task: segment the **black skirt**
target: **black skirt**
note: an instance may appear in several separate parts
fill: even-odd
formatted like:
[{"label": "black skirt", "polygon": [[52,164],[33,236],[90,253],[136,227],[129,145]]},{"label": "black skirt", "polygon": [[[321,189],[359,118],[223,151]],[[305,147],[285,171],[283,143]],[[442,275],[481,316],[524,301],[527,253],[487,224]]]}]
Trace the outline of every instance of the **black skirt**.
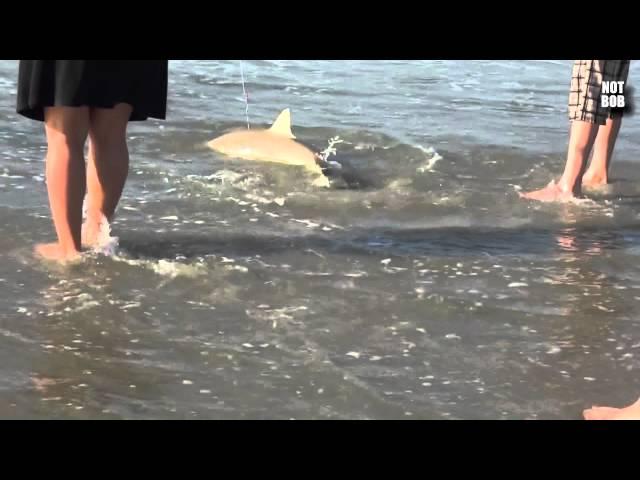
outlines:
[{"label": "black skirt", "polygon": [[21,60],[19,66],[17,105],[17,113],[35,120],[44,121],[44,108],[54,106],[111,108],[120,103],[130,104],[133,108],[130,121],[141,121],[150,118],[165,119],[167,106],[168,72],[168,61],[164,60]]}]

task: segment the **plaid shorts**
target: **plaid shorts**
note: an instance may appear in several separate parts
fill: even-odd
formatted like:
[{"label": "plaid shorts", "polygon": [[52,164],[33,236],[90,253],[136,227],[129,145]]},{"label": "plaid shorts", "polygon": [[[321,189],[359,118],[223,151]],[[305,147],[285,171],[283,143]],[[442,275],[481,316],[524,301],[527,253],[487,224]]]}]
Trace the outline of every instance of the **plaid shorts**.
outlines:
[{"label": "plaid shorts", "polygon": [[607,119],[622,115],[624,108],[602,107],[600,98],[602,81],[624,81],[625,92],[626,94],[626,82],[628,77],[630,60],[575,60],[573,67],[570,92],[568,105],[569,109],[569,117],[570,121],[579,120],[602,125],[606,123]]}]

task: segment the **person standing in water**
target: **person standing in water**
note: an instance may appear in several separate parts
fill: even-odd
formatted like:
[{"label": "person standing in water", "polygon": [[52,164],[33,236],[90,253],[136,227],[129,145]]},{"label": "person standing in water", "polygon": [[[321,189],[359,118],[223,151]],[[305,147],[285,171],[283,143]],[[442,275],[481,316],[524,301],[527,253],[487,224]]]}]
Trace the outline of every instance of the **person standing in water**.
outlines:
[{"label": "person standing in water", "polygon": [[[611,107],[607,101],[610,95],[603,101],[603,84],[612,85],[616,81],[615,90],[619,91],[620,86],[625,87],[629,72],[630,60],[575,60],[573,67],[569,100],[569,118],[571,123],[568,154],[563,175],[557,182],[551,181],[544,189],[520,194],[522,198],[546,202],[569,201],[582,195],[582,186],[595,187],[607,184],[609,180],[609,169],[616,141],[621,125],[624,108]],[[588,170],[583,174],[589,156],[593,149],[593,157]]]},{"label": "person standing in water", "polygon": [[[93,246],[97,241],[103,219],[111,222],[123,191],[129,168],[129,154],[126,136],[129,121],[143,121],[149,118],[166,119],[168,80],[168,60],[21,60],[19,64],[17,103],[17,113],[30,119],[44,123],[47,143],[46,166],[46,179],[50,208],[58,242],[35,246],[36,253],[47,259],[64,262],[79,257],[83,246]],[[87,198],[87,221],[82,225],[82,211],[85,194]],[[85,164],[84,150],[89,138],[88,158]]]},{"label": "person standing in water", "polygon": [[[625,104],[623,108],[606,106],[608,102],[603,102],[601,97],[608,94],[603,89],[604,81],[611,85],[616,82],[616,91],[608,93],[624,93],[629,72],[630,60],[575,60],[573,67],[569,100],[569,118],[571,122],[568,154],[563,175],[558,182],[552,181],[545,188],[519,195],[523,198],[546,202],[569,201],[581,195],[583,186],[594,187],[605,185],[609,182],[609,170],[624,111],[629,107],[630,98],[625,97]],[[585,420],[640,420],[640,399],[631,405],[621,408],[595,406],[582,412]],[[587,161],[593,150],[593,156],[589,168],[584,172]],[[623,92],[618,91],[620,85]]]}]

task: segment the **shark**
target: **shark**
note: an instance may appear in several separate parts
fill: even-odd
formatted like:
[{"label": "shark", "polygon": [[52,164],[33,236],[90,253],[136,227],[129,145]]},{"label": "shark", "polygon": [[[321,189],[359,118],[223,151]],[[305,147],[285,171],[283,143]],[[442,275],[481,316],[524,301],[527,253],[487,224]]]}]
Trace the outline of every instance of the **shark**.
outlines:
[{"label": "shark", "polygon": [[228,157],[260,162],[268,162],[302,167],[315,177],[313,185],[321,187],[329,187],[330,183],[319,164],[317,154],[296,140],[291,128],[291,110],[287,108],[280,113],[269,129],[238,129],[215,138],[207,143],[209,148]]}]

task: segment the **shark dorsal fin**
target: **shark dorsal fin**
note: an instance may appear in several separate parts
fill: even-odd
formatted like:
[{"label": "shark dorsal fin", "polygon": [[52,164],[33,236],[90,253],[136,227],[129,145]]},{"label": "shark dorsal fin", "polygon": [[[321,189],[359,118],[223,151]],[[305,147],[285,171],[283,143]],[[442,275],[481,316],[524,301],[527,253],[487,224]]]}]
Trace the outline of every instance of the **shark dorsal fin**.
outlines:
[{"label": "shark dorsal fin", "polygon": [[291,114],[288,108],[281,112],[269,130],[271,133],[293,139],[297,138],[293,134],[291,130]]}]

